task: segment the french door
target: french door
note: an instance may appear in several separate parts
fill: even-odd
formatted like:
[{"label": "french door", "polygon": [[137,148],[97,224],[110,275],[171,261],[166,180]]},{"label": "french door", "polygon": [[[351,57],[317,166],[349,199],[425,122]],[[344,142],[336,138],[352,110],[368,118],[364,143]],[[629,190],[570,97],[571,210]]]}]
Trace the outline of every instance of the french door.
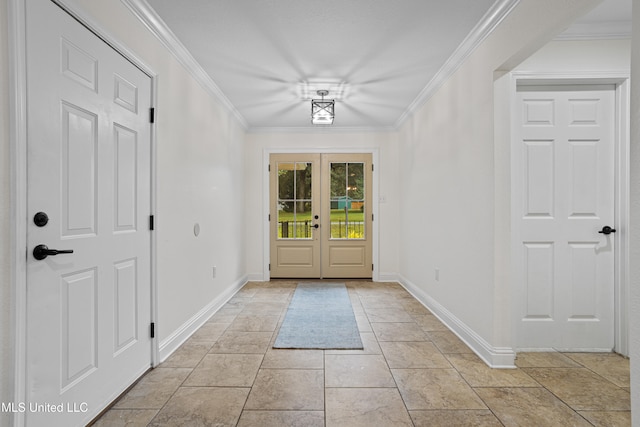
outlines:
[{"label": "french door", "polygon": [[272,277],[305,278],[372,278],[372,165],[371,154],[308,154],[272,154],[270,158],[270,265]]}]

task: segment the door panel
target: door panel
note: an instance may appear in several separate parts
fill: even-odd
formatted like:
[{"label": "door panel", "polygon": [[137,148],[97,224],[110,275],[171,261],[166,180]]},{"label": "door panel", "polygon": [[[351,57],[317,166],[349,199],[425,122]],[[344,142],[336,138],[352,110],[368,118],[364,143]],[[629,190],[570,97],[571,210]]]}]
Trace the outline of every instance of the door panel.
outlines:
[{"label": "door panel", "polygon": [[553,348],[561,350],[612,350],[614,343],[614,255],[612,241],[616,234],[605,235],[597,232],[605,225],[614,226],[614,207],[615,93],[613,87],[583,87],[520,89],[517,96],[521,120],[517,127],[518,139],[513,149],[522,166],[514,179],[514,204],[519,207],[518,245],[521,249],[517,266],[521,273],[519,293],[520,305],[519,348]]},{"label": "door panel", "polygon": [[270,159],[271,277],[308,278],[368,278],[372,277],[371,196],[371,154],[272,154]]},{"label": "door panel", "polygon": [[323,185],[322,198],[323,213],[322,218],[329,218],[330,225],[322,226],[322,276],[328,278],[370,278],[372,274],[371,227],[372,163],[370,154],[322,154]]},{"label": "door panel", "polygon": [[[46,212],[50,222],[40,227],[29,220],[27,226],[28,257],[27,274],[27,402],[84,406],[81,411],[29,412],[25,414],[27,425],[84,425],[150,367],[151,341],[149,334],[151,299],[151,232],[145,226],[150,212],[151,178],[151,143],[149,118],[151,79],[49,0],[27,0],[27,59],[28,171],[27,208],[31,219],[38,212]],[[35,259],[31,251],[39,243],[57,249],[72,249],[74,253],[53,255],[41,260]]]},{"label": "door panel", "polygon": [[320,277],[320,243],[319,228],[314,228],[314,224],[320,225],[320,157],[316,154],[302,154],[296,155],[272,154],[270,161],[270,177],[271,273],[271,277],[309,277],[313,278]]}]

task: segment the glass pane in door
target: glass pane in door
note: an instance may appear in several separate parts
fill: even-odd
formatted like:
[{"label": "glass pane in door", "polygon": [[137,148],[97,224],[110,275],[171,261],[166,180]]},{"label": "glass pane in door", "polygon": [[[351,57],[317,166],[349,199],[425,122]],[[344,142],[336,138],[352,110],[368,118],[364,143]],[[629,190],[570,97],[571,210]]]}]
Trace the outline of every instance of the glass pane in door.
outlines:
[{"label": "glass pane in door", "polygon": [[278,163],[278,181],[277,186],[278,190],[277,211],[278,239],[312,239],[312,228],[312,192],[312,162],[295,162],[293,163]]},{"label": "glass pane in door", "polygon": [[330,163],[331,183],[330,208],[331,216],[331,239],[365,239],[364,211],[365,207],[365,190],[364,163],[335,163]]}]

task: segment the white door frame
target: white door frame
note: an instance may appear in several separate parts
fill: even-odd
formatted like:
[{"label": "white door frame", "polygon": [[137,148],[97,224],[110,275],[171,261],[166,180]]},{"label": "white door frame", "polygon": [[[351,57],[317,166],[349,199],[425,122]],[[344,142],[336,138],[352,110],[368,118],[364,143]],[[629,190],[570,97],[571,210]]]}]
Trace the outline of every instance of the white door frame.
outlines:
[{"label": "white door frame", "polygon": [[269,281],[271,276],[269,271],[270,257],[270,237],[269,216],[270,210],[269,171],[270,155],[284,153],[296,154],[305,153],[335,154],[350,153],[364,153],[371,154],[374,167],[372,179],[373,180],[372,187],[373,196],[372,211],[374,218],[372,226],[372,261],[374,265],[372,276],[373,281],[379,281],[379,187],[379,177],[378,173],[379,157],[379,152],[378,148],[343,148],[324,148],[320,149],[306,148],[302,149],[290,148],[267,148],[263,150],[263,185],[262,189],[263,199],[263,255],[263,280]]},{"label": "white door frame", "polygon": [[[611,84],[615,85],[615,177],[615,226],[620,232],[615,238],[614,285],[614,321],[615,351],[624,355],[629,355],[628,297],[629,293],[628,272],[628,239],[627,235],[629,211],[629,153],[630,131],[629,123],[630,97],[629,73],[607,72],[600,73],[560,72],[512,72],[508,100],[511,112],[509,123],[511,123],[510,136],[514,135],[517,117],[516,110],[516,90],[518,86],[556,85],[554,84],[573,85]],[[512,232],[511,251],[512,303],[513,314],[512,343],[516,343],[515,335],[519,324],[518,311],[520,302],[516,300],[517,278],[521,277],[521,271],[517,271],[514,262],[518,254],[518,244],[512,237],[519,234]],[[518,210],[511,200],[511,228],[514,232],[521,223],[516,220]],[[519,162],[511,150],[511,183],[518,172],[515,167]]]},{"label": "white door frame", "polygon": [[[27,394],[26,385],[26,322],[27,310],[26,306],[27,264],[27,142],[26,67],[26,7],[23,0],[8,0],[8,36],[9,54],[10,116],[11,202],[10,225],[12,232],[11,237],[10,264],[11,268],[10,277],[13,296],[11,318],[13,322],[14,363],[13,393],[13,402],[25,402]],[[151,78],[151,106],[156,109],[157,75],[146,63],[84,12],[71,0],[51,0],[81,23],[147,75]],[[157,242],[155,233],[151,233],[151,322],[157,322],[156,246]],[[156,153],[156,126],[151,124],[151,214],[156,215],[156,172],[157,168]],[[150,360],[152,367],[158,364],[158,339],[154,337],[150,351]],[[14,413],[13,426],[24,425],[24,414]]]}]

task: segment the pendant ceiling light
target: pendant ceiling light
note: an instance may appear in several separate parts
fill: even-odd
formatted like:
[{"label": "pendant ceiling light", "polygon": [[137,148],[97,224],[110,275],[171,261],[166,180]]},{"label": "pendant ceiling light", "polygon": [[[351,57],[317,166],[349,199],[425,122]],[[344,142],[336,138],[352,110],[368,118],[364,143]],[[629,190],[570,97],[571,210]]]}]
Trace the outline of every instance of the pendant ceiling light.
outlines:
[{"label": "pendant ceiling light", "polygon": [[335,104],[334,100],[324,100],[324,97],[327,96],[329,92],[326,90],[318,90],[317,93],[322,99],[320,100],[316,99],[312,99],[312,110],[311,114],[312,118],[311,120],[312,124],[317,125],[329,125],[333,124],[334,118],[334,106]]}]

